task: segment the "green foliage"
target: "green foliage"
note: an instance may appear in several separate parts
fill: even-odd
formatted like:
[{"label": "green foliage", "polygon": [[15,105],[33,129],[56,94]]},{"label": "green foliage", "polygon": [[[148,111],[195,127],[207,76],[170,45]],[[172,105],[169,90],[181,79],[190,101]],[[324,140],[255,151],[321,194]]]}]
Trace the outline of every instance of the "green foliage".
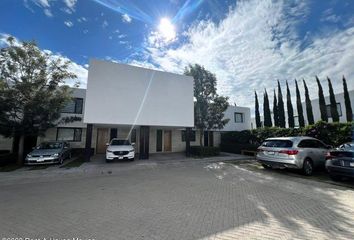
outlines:
[{"label": "green foliage", "polygon": [[274,91],[273,106],[273,112],[274,126],[279,126],[279,120],[278,105],[276,95],[275,88]]},{"label": "green foliage", "polygon": [[352,123],[328,123],[320,121],[315,124],[307,126],[304,128],[281,128],[277,127],[265,128],[260,128],[252,130],[246,130],[238,132],[228,132],[222,133],[221,138],[221,143],[220,145],[221,151],[231,152],[235,153],[239,153],[243,150],[249,150],[254,151],[265,139],[273,137],[307,136],[313,137],[323,141],[324,143],[335,146],[338,146],[343,143],[351,141],[352,127]]},{"label": "green foliage", "polygon": [[194,81],[194,96],[196,100],[195,104],[194,119],[195,123],[195,127],[201,132],[200,137],[200,144],[202,147],[202,141],[204,130],[219,129],[223,128],[226,123],[230,120],[228,119],[224,119],[224,113],[229,105],[227,97],[219,96],[216,92],[216,84],[217,80],[215,75],[207,70],[202,66],[197,64],[193,65],[189,65],[185,70],[184,74],[193,77]]},{"label": "green foliage", "polygon": [[319,106],[321,115],[321,120],[327,122],[328,122],[328,118],[326,106],[323,90],[320,82],[317,76],[316,75],[316,80],[318,87],[319,102]]},{"label": "green foliage", "polygon": [[352,110],[350,97],[348,91],[346,80],[344,76],[343,77],[343,82],[344,96],[346,112],[346,116],[347,122],[349,122],[353,121],[353,114]]},{"label": "green foliage", "polygon": [[327,77],[329,89],[330,101],[330,109],[331,115],[333,122],[339,122],[339,116],[337,108],[337,105],[333,89],[331,82],[331,80]]},{"label": "green foliage", "polygon": [[309,126],[310,125],[314,124],[314,118],[313,114],[312,105],[309,95],[309,92],[305,81],[303,78],[303,82],[305,91],[305,98],[306,110],[308,122]]},{"label": "green foliage", "polygon": [[[71,100],[71,92],[69,87],[63,84],[66,79],[73,79],[77,76],[68,70],[71,63],[52,56],[48,53],[40,51],[34,42],[25,42],[17,43],[13,38],[9,38],[7,47],[2,48],[0,52],[0,134],[9,137],[14,137],[19,136],[22,140],[26,136],[35,136],[42,135],[47,129],[55,126],[58,122],[62,108]],[[19,159],[22,159],[21,150],[24,142],[20,140],[19,149]]]},{"label": "green foliage", "polygon": [[270,127],[272,126],[271,113],[269,105],[269,100],[268,95],[266,90],[265,89],[264,96],[263,107],[264,115],[263,113],[264,119],[264,126],[266,127]]},{"label": "green foliage", "polygon": [[288,83],[286,80],[287,92],[287,106],[288,118],[288,122],[289,128],[293,128],[295,127],[294,118],[294,114],[291,100],[291,96]]},{"label": "green foliage", "polygon": [[280,84],[278,79],[278,107],[277,105],[278,111],[278,115],[279,127],[285,128],[286,127],[285,116],[285,112],[283,98],[281,89]]},{"label": "green foliage", "polygon": [[258,97],[256,91],[255,92],[255,115],[256,123],[256,127],[259,128],[261,127],[261,121],[260,117],[259,106]]},{"label": "green foliage", "polygon": [[295,79],[296,91],[296,100],[298,116],[299,125],[300,127],[304,127],[305,125],[303,113],[303,110],[301,100],[300,92],[299,90],[297,81]]},{"label": "green foliage", "polygon": [[201,157],[205,157],[216,156],[220,154],[220,149],[217,147],[213,147],[195,146],[191,146],[191,154],[192,156]]}]

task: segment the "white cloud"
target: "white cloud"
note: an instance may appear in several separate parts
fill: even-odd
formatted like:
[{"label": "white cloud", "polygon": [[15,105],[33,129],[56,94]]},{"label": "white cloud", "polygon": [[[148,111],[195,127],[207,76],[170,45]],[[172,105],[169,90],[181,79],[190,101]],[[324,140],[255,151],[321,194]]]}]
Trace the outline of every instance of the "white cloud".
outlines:
[{"label": "white cloud", "polygon": [[128,14],[123,14],[122,17],[122,21],[128,23],[129,23],[133,20],[132,19]]},{"label": "white cloud", "polygon": [[[71,61],[71,65],[70,65],[68,70],[76,74],[77,75],[77,79],[68,79],[64,82],[70,86],[74,86],[77,82],[81,88],[86,88],[88,71],[87,68],[87,63],[83,66],[72,61],[67,57],[62,55],[59,53],[54,53],[50,50],[44,49],[45,50],[40,50],[45,53],[50,54],[52,59],[56,59],[60,58],[64,61]],[[3,33],[0,33],[0,47],[4,47],[8,45],[7,41],[6,39],[11,36],[11,35]],[[15,38],[14,41],[15,41],[15,45],[19,45],[20,41],[19,40]]]},{"label": "white cloud", "polygon": [[[331,77],[335,92],[342,92],[342,85],[341,78],[343,74],[349,79],[354,79],[354,27],[343,30],[333,30],[326,34],[309,36],[309,44],[304,48],[296,29],[298,22],[305,21],[309,8],[303,1],[296,1],[296,4],[288,4],[288,1],[252,0],[238,2],[236,8],[231,10],[227,16],[219,24],[211,21],[202,21],[192,26],[185,34],[186,40],[181,45],[168,47],[153,45],[150,39],[146,38],[146,49],[145,58],[166,71],[182,73],[186,65],[197,63],[203,65],[217,76],[218,82],[218,92],[230,97],[230,101],[243,106],[254,107],[254,96],[253,91],[257,90],[261,99],[264,87],[271,91],[276,85],[276,79],[280,80],[282,86],[285,86],[285,80],[289,80],[292,96],[295,96],[294,79],[306,78],[309,89],[313,89],[310,94],[312,98],[317,98],[317,88],[314,76],[318,75],[323,82],[324,91],[328,93],[325,76]],[[348,82],[348,87],[354,90],[354,81]],[[285,88],[282,95],[285,96]]]},{"label": "white cloud", "polygon": [[70,9],[73,11],[75,10],[75,6],[77,2],[77,0],[64,0],[65,5]]},{"label": "white cloud", "polygon": [[50,0],[33,0],[31,1],[37,5],[37,6],[45,8],[49,8],[50,6]]},{"label": "white cloud", "polygon": [[44,9],[44,14],[48,17],[53,17],[53,15],[50,9]]},{"label": "white cloud", "polygon": [[83,22],[87,22],[88,20],[88,19],[84,17],[81,17],[76,20],[81,23]]},{"label": "white cloud", "polygon": [[109,25],[107,21],[105,19],[102,24],[102,27],[105,28]]},{"label": "white cloud", "polygon": [[68,20],[64,22],[65,25],[70,28],[73,27],[74,24],[70,21]]}]

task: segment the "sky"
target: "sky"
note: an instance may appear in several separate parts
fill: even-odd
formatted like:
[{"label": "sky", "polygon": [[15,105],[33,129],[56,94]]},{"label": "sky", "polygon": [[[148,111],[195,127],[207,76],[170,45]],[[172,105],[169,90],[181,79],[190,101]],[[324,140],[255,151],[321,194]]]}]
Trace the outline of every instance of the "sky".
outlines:
[{"label": "sky", "polygon": [[[6,47],[6,38],[10,35],[21,41],[35,40],[41,50],[52,53],[56,57],[66,58],[72,61],[71,70],[77,74],[80,87],[86,88],[89,59],[101,59],[182,74],[188,64],[200,64],[216,75],[218,93],[229,97],[230,104],[249,107],[254,111],[254,91],[258,92],[261,104],[264,89],[268,90],[272,103],[273,91],[279,79],[285,97],[285,83],[289,82],[294,104],[295,90],[294,79],[300,80],[305,79],[310,90],[310,98],[317,98],[316,75],[320,78],[325,94],[328,95],[327,76],[331,78],[335,93],[342,92],[342,75],[346,77],[349,89],[354,89],[354,1],[349,0],[181,0],[30,0],[0,0],[0,47]],[[300,82],[300,90],[303,96],[303,86]],[[74,84],[74,80],[68,80],[67,84]]]}]

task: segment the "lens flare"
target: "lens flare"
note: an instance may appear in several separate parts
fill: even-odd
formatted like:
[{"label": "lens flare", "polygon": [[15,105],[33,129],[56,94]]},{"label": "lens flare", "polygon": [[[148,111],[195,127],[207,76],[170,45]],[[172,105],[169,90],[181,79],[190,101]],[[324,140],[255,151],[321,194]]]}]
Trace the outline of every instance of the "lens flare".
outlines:
[{"label": "lens flare", "polygon": [[176,34],[175,27],[168,18],[162,18],[160,21],[158,28],[159,33],[162,38],[167,42],[169,42],[175,39],[176,38]]}]

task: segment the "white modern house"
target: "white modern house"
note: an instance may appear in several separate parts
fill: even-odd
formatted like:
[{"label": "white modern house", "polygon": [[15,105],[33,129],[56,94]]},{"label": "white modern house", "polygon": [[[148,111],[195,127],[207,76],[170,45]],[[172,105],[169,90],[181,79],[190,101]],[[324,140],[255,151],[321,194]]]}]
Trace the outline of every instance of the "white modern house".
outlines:
[{"label": "white modern house", "polygon": [[[200,133],[194,129],[193,77],[164,72],[106,61],[92,60],[89,67],[87,89],[73,89],[73,101],[64,108],[62,113],[62,117],[73,116],[79,117],[83,120],[65,124],[61,124],[55,128],[48,129],[44,137],[38,137],[37,144],[43,141],[64,140],[69,142],[72,148],[85,148],[88,158],[92,151],[97,154],[105,153],[107,143],[113,138],[129,139],[134,145],[140,159],[147,159],[151,153],[188,152],[190,146],[199,145],[199,139]],[[212,146],[219,146],[222,131],[239,131],[251,128],[251,121],[250,108],[235,106],[230,106],[225,112],[225,118],[230,119],[227,125],[221,130],[204,132],[203,145]],[[5,139],[0,136],[0,150],[11,150],[12,144],[12,139]]]},{"label": "white modern house", "polygon": [[[339,114],[340,120],[340,122],[346,122],[346,113],[344,97],[344,93],[343,92],[335,94],[335,98],[337,103],[337,110]],[[319,105],[319,98],[311,100],[311,102],[313,111],[314,119],[315,122],[321,120],[320,110]],[[332,122],[331,114],[330,109],[330,101],[329,96],[325,96],[325,100],[327,109],[327,114],[329,118],[329,122]],[[298,117],[296,103],[292,102],[294,113],[295,127],[299,127]],[[306,103],[302,101],[303,114],[305,122],[305,125],[309,125],[308,124],[306,109]],[[351,91],[348,91],[351,102],[351,106],[353,111],[354,111],[354,90],[349,90]],[[256,124],[255,117],[252,117],[251,122],[251,127],[252,129],[256,128]],[[288,122],[287,111],[285,112],[286,126],[288,126]],[[263,123],[264,118],[262,114],[261,117],[262,125]],[[286,109],[286,99],[282,99],[284,100],[285,107]],[[272,103],[270,107],[272,111]],[[273,118],[273,113],[272,116],[272,121],[274,121]],[[353,113],[353,117],[354,119],[354,115]]]}]

